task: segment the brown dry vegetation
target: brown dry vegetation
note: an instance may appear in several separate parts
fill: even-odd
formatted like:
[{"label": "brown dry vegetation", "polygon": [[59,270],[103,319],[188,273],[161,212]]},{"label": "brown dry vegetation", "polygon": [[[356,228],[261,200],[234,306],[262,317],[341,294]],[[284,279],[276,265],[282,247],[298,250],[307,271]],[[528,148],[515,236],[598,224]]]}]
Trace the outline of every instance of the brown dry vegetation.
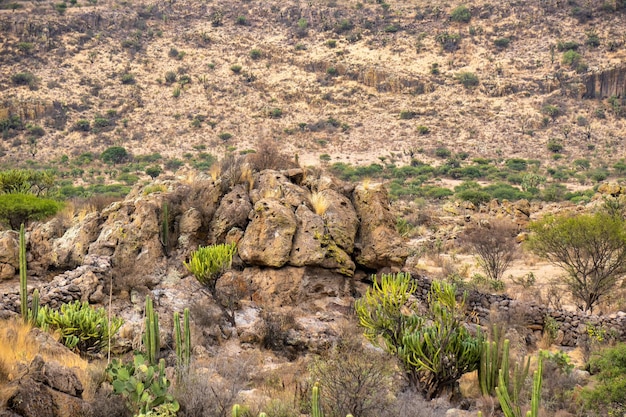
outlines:
[{"label": "brown dry vegetation", "polygon": [[[465,2],[472,16],[468,23],[450,21],[449,15],[458,3],[421,1],[383,3],[343,1],[283,2],[203,2],[181,1],[162,3],[100,0],[95,4],[80,1],[61,15],[54,10],[53,2],[17,2],[23,7],[14,11],[1,9],[1,113],[44,114],[36,122],[45,127],[46,135],[39,139],[35,159],[41,161],[121,145],[136,155],[155,151],[171,158],[194,152],[194,145],[204,145],[216,156],[230,148],[241,151],[255,147],[258,139],[272,139],[306,164],[318,163],[320,154],[328,153],[334,162],[369,163],[382,156],[398,163],[409,162],[408,151],[424,152],[419,158],[432,161],[432,150],[441,145],[478,157],[523,157],[547,160],[546,144],[551,137],[564,141],[566,158],[589,157],[615,161],[623,152],[623,121],[613,115],[606,102],[580,99],[580,74],[560,63],[562,53],[554,49],[559,41],[576,41],[589,71],[611,67],[624,61],[622,14],[611,10],[610,3],[567,4],[557,1],[492,2],[481,0]],[[92,120],[115,110],[113,125],[88,134],[72,128],[79,119]],[[4,142],[5,163],[32,157],[26,140]],[[461,35],[458,50],[446,52],[435,39],[444,32]],[[36,76],[35,88],[13,83],[10,76],[27,70]],[[479,85],[468,90],[456,80],[460,72],[472,72],[478,77]],[[560,108],[560,115],[543,122],[546,103]],[[165,80],[168,71],[191,80],[185,85]],[[588,32],[599,36],[600,47],[585,46]],[[511,40],[507,47],[496,46],[494,41],[505,37]],[[597,108],[606,108],[606,120],[594,117]],[[581,18],[575,8],[591,11],[591,19]],[[430,134],[420,135],[417,126],[428,126]],[[588,121],[588,127],[575,123],[580,115]],[[133,74],[133,81],[122,82],[124,74]],[[596,144],[595,150],[588,150],[588,142]]]}]

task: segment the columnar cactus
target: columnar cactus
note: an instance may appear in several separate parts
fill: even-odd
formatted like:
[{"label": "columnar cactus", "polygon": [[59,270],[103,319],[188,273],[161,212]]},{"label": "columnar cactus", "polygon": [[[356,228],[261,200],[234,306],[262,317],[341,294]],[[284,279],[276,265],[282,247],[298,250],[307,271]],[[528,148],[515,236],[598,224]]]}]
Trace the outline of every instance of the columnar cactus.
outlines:
[{"label": "columnar cactus", "polygon": [[20,310],[24,323],[28,323],[29,318],[28,315],[28,303],[27,280],[27,271],[26,250],[26,246],[24,224],[22,223],[20,227],[19,238],[19,261],[20,283]]},{"label": "columnar cactus", "polygon": [[158,313],[154,312],[153,302],[149,295],[146,297],[145,312],[145,331],[143,337],[144,349],[145,347],[148,361],[151,364],[156,364],[157,362],[160,351],[160,338]]}]

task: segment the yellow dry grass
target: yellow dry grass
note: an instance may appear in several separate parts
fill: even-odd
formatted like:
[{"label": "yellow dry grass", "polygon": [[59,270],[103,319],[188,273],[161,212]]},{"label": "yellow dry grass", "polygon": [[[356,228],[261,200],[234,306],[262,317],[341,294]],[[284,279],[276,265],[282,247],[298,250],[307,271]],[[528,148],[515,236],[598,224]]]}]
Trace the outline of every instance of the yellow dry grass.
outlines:
[{"label": "yellow dry grass", "polygon": [[21,376],[23,366],[29,364],[35,356],[41,355],[45,362],[54,361],[65,367],[70,368],[76,373],[84,388],[84,398],[88,399],[94,393],[95,388],[92,376],[95,368],[79,356],[67,350],[60,354],[58,350],[46,349],[38,343],[31,332],[32,326],[25,324],[20,319],[0,320],[0,383],[9,382]]},{"label": "yellow dry grass", "polygon": [[310,201],[316,214],[320,216],[325,214],[330,205],[330,201],[322,194],[318,192],[314,192],[311,194]]}]

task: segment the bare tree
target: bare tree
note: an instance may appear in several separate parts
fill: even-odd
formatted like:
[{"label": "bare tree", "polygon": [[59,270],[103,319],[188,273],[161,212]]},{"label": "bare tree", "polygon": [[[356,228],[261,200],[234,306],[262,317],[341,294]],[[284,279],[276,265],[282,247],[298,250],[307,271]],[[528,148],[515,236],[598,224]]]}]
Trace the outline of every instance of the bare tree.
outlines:
[{"label": "bare tree", "polygon": [[477,256],[479,264],[489,279],[494,280],[501,280],[505,272],[517,255],[517,245],[515,238],[517,231],[516,225],[509,221],[502,219],[496,219],[481,226],[475,226],[467,229],[460,240]]}]

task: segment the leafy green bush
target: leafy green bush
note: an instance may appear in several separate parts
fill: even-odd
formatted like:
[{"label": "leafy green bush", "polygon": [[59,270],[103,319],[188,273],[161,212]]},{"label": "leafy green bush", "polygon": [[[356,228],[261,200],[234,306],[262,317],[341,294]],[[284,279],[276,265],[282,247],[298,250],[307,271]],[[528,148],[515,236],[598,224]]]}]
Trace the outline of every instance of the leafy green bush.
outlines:
[{"label": "leafy green bush", "polygon": [[16,85],[30,85],[35,81],[35,77],[32,73],[28,72],[20,72],[22,73],[17,73],[11,76],[11,81]]},{"label": "leafy green bush", "polygon": [[201,284],[214,291],[217,279],[232,265],[232,259],[236,252],[237,248],[236,243],[230,244],[218,244],[205,247],[201,246],[191,254],[189,261],[184,262],[184,266],[190,271]]},{"label": "leafy green bush", "polygon": [[41,220],[54,215],[61,208],[61,204],[53,200],[41,198],[31,194],[17,193],[6,194],[0,195],[0,221],[7,223],[12,229],[17,230],[22,223],[26,224],[30,221],[37,220]]},{"label": "leafy green bush", "polygon": [[102,153],[100,157],[103,162],[113,164],[117,164],[122,162],[129,157],[128,153],[125,148],[118,146],[114,146],[108,148]]},{"label": "leafy green bush", "polygon": [[547,148],[550,152],[557,153],[561,152],[563,149],[563,144],[559,141],[555,139],[550,139],[547,144]]},{"label": "leafy green bush", "polygon": [[563,53],[562,59],[561,61],[563,65],[566,65],[572,67],[576,67],[580,62],[582,58],[582,55],[581,55],[577,52],[573,50],[567,50],[567,51]]},{"label": "leafy green bush", "polygon": [[590,371],[594,376],[596,383],[590,388],[583,389],[581,393],[581,401],[584,408],[590,415],[599,416],[619,416],[626,413],[626,365],[626,344],[620,343],[614,347],[606,348],[600,351],[591,358],[589,365]]},{"label": "leafy green bush", "polygon": [[450,157],[452,153],[451,152],[450,150],[444,147],[440,147],[435,150],[435,156],[436,156],[443,159],[448,158]]},{"label": "leafy green bush", "polygon": [[122,75],[121,79],[121,83],[127,85],[136,83],[135,82],[135,77],[133,74],[129,73],[126,73]]},{"label": "leafy green bush", "polygon": [[255,49],[257,48],[253,49],[249,52],[249,55],[251,59],[256,60],[260,59],[262,56],[262,51],[259,49]]},{"label": "leafy green bush", "polygon": [[477,206],[488,202],[492,199],[491,195],[485,191],[473,189],[470,189],[455,193],[457,198],[463,201],[469,201]]},{"label": "leafy green bush", "polygon": [[460,72],[455,75],[455,79],[462,84],[465,88],[469,88],[477,86],[479,84],[479,80],[478,78],[474,73],[470,72]]},{"label": "leafy green bush", "polygon": [[36,322],[37,326],[45,330],[51,330],[59,333],[65,346],[71,349],[77,349],[83,353],[96,353],[108,346],[109,341],[117,332],[123,323],[123,319],[113,317],[109,324],[107,311],[103,308],[95,309],[86,302],[75,301],[75,302],[62,305],[60,310],[54,310],[47,306],[40,307]]},{"label": "leafy green bush", "polygon": [[495,46],[500,48],[504,48],[508,47],[510,42],[510,38],[504,37],[494,40],[494,44]]},{"label": "leafy green bush", "polygon": [[142,354],[135,354],[133,363],[124,364],[116,358],[106,367],[107,378],[112,385],[115,393],[124,397],[128,407],[136,417],[175,417],[180,405],[169,392],[170,382],[165,374],[165,363],[163,359],[158,365],[150,365]]},{"label": "leafy green bush", "polygon": [[560,52],[571,51],[569,50],[574,51],[578,50],[579,46],[578,42],[572,41],[559,41],[557,44],[557,50]]},{"label": "leafy green bush", "polygon": [[469,9],[464,5],[460,5],[454,9],[453,10],[450,15],[450,19],[455,22],[468,23],[471,19],[471,13]]}]

